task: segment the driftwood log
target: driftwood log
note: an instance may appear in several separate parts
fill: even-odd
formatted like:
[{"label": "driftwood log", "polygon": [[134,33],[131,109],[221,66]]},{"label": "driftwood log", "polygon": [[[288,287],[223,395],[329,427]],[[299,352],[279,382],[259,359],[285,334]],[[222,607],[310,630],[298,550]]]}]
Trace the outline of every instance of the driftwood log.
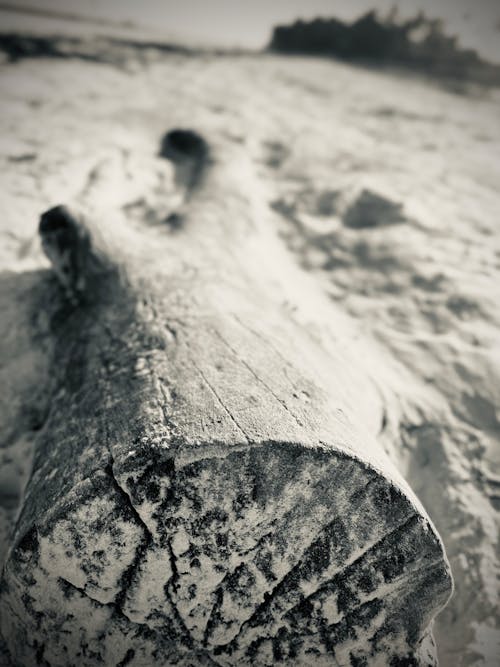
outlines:
[{"label": "driftwood log", "polygon": [[[284,285],[294,270],[275,267],[278,243],[254,210],[242,216],[232,216],[231,164],[221,165],[211,157],[203,179],[197,155],[188,155],[181,165],[190,194],[174,226],[141,226],[122,218],[90,221],[88,228],[64,208],[52,209],[39,224],[43,243],[62,285],[52,318],[54,344],[52,408],[36,446],[34,464],[3,575],[0,596],[1,630],[16,665],[79,665],[435,665],[431,621],[450,595],[451,579],[442,544],[427,515],[368,430],[353,421],[352,402],[368,400],[352,360],[325,350],[311,332],[299,323],[288,303]],[[227,197],[209,198],[210,187],[227,187]]]}]

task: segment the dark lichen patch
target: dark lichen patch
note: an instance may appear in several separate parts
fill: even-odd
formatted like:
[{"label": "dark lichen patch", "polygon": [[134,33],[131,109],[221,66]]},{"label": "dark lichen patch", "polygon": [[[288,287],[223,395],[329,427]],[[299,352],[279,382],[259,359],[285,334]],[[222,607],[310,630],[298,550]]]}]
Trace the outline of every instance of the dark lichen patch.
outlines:
[{"label": "dark lichen patch", "polygon": [[281,627],[272,641],[273,658],[275,662],[281,662],[287,657],[286,654],[285,646],[288,633],[286,627]]},{"label": "dark lichen patch", "polygon": [[50,663],[44,658],[45,648],[45,643],[40,643],[36,640],[34,640],[33,645],[35,649],[35,658],[37,666],[42,667],[50,667]]},{"label": "dark lichen patch", "polygon": [[378,505],[382,509],[388,509],[392,507],[401,500],[401,493],[394,486],[389,484],[381,485],[379,484],[376,489],[373,496],[374,500]]},{"label": "dark lichen patch", "polygon": [[406,656],[401,657],[399,656],[394,656],[391,658],[389,663],[390,667],[419,667],[420,663],[416,657],[409,654]]},{"label": "dark lichen patch", "polygon": [[303,557],[297,573],[300,578],[308,579],[314,576],[317,577],[330,566],[333,555],[336,562],[342,559],[343,555],[347,555],[349,541],[348,536],[348,531],[345,524],[341,518],[336,518],[324,527],[321,534],[310,546]]},{"label": "dark lichen patch", "polygon": [[[283,447],[280,452],[273,448],[251,450],[248,455],[248,469],[253,472],[252,500],[264,506],[274,498],[281,496],[286,485],[297,479],[298,472],[308,465],[311,455],[301,447],[290,442],[289,446]],[[230,459],[236,459],[236,455]]]},{"label": "dark lichen patch", "polygon": [[128,649],[123,659],[118,663],[117,663],[116,667],[125,667],[134,659],[135,655],[135,650],[131,648],[129,649]]},{"label": "dark lichen patch", "polygon": [[366,657],[361,655],[357,655],[352,652],[349,654],[349,658],[351,667],[368,667],[368,661]]},{"label": "dark lichen patch", "polygon": [[232,501],[232,509],[235,514],[236,518],[241,518],[244,514],[244,510],[248,508],[251,503],[251,500],[254,500],[255,498],[250,499],[248,495],[244,492],[239,492]]},{"label": "dark lichen patch", "polygon": [[355,629],[344,619],[337,624],[328,626],[324,619],[320,619],[312,626],[317,628],[323,646],[327,653],[335,654],[335,648],[349,641],[353,641],[356,637]]},{"label": "dark lichen patch", "polygon": [[357,585],[360,591],[365,594],[371,593],[372,591],[376,590],[379,582],[378,581],[377,573],[374,567],[368,569],[368,571],[363,571],[357,579]]},{"label": "dark lichen patch", "polygon": [[401,552],[397,552],[388,554],[381,566],[381,570],[385,583],[390,582],[398,576],[402,574],[405,569],[407,558],[405,554]]},{"label": "dark lichen patch", "polygon": [[330,639],[338,632],[345,633],[351,639],[355,639],[357,635],[357,629],[370,630],[373,626],[373,622],[376,617],[383,612],[384,606],[383,599],[375,598],[357,608],[345,616],[343,620],[338,624],[328,626],[328,631]]},{"label": "dark lichen patch", "polygon": [[63,578],[59,578],[59,585],[62,591],[65,598],[70,599],[77,595],[78,591],[76,588]]},{"label": "dark lichen patch", "polygon": [[16,547],[18,551],[18,557],[23,563],[33,557],[37,557],[39,553],[39,541],[38,532],[36,526],[32,526],[19,541]]},{"label": "dark lichen patch", "polygon": [[262,549],[257,552],[254,562],[256,566],[270,584],[276,582],[277,578],[273,571],[273,555],[271,551]]},{"label": "dark lichen patch", "polygon": [[241,563],[234,572],[228,575],[225,580],[225,589],[235,601],[251,598],[251,592],[256,582],[255,576],[245,563]]},{"label": "dark lichen patch", "polygon": [[220,533],[216,533],[216,543],[219,548],[223,548],[226,549],[228,545],[228,538],[227,534]]},{"label": "dark lichen patch", "polygon": [[158,456],[153,449],[143,446],[144,431],[137,436],[137,444],[132,455],[115,467],[114,474],[120,477],[125,485],[127,492],[130,496],[134,505],[140,505],[147,501],[153,503],[159,503],[163,494],[167,493],[172,484],[176,474],[174,458],[160,454]]},{"label": "dark lichen patch", "polygon": [[336,591],[336,595],[337,607],[340,613],[346,613],[350,609],[354,608],[358,605],[360,600],[356,589],[348,584],[343,586],[340,581],[338,587]]}]

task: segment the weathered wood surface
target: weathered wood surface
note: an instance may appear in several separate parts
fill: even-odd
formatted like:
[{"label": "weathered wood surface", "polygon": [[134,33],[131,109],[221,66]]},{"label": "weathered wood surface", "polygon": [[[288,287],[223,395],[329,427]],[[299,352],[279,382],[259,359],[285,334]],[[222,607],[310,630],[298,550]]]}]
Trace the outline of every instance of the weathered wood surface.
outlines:
[{"label": "weathered wood surface", "polygon": [[[3,576],[0,603],[2,633],[17,664],[24,665],[292,665],[435,664],[429,625],[450,594],[451,578],[441,542],[423,509],[363,423],[355,423],[357,402],[370,401],[370,390],[354,360],[326,351],[286,305],[286,281],[303,279],[285,265],[277,267],[277,242],[259,221],[259,211],[249,211],[247,217],[232,217],[231,163],[217,163],[218,158],[172,227],[147,227],[122,218],[88,221],[93,248],[81,226],[76,234],[64,226],[52,257],[67,294],[53,286],[53,393],[50,414],[37,443],[34,465]],[[227,188],[222,210],[203,196],[211,187]],[[64,256],[76,273],[64,271]]]}]

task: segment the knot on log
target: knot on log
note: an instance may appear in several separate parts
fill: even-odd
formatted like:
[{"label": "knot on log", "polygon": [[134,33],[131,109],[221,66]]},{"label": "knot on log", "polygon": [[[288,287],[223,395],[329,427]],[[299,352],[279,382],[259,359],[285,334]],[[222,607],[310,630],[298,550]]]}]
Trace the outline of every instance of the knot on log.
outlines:
[{"label": "knot on log", "polygon": [[184,187],[188,195],[201,184],[202,179],[210,159],[210,152],[208,144],[200,134],[190,129],[174,129],[167,132],[162,139],[159,155],[173,163],[176,169],[176,180],[179,186]]},{"label": "knot on log", "polygon": [[76,217],[66,206],[58,205],[46,211],[41,215],[39,223],[39,234],[43,250],[51,263],[55,274],[65,291],[68,298],[74,302],[78,302],[86,292],[91,299],[90,293],[95,284],[95,280],[111,269],[111,264],[105,260],[104,256],[95,251],[90,232],[83,222]]}]

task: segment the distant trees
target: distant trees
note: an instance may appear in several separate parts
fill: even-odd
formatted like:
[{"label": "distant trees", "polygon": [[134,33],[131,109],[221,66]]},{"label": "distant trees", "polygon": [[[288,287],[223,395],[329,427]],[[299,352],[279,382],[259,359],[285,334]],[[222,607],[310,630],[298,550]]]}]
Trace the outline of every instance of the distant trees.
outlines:
[{"label": "distant trees", "polygon": [[475,51],[460,48],[456,38],[445,34],[441,19],[430,19],[422,11],[410,19],[403,21],[398,20],[397,10],[393,10],[383,18],[373,9],[351,23],[347,23],[335,18],[318,18],[307,22],[299,20],[291,25],[275,27],[268,49],[274,52],[331,56],[351,60],[366,60],[381,63],[404,65],[436,75],[473,79],[485,83],[500,84],[500,67],[481,60]]}]

